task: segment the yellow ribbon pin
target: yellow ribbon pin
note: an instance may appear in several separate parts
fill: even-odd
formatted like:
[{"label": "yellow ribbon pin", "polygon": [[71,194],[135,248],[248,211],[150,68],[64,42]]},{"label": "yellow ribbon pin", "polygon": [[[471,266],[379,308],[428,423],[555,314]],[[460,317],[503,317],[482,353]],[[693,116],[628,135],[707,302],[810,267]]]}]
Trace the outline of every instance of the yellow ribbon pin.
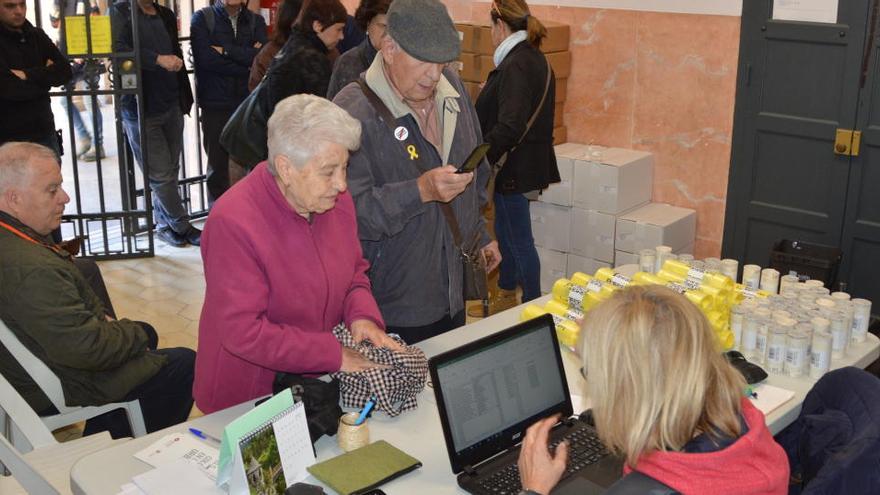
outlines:
[{"label": "yellow ribbon pin", "polygon": [[419,158],[419,156],[416,149],[414,145],[408,145],[407,148],[406,148],[409,154],[411,160],[415,160]]}]

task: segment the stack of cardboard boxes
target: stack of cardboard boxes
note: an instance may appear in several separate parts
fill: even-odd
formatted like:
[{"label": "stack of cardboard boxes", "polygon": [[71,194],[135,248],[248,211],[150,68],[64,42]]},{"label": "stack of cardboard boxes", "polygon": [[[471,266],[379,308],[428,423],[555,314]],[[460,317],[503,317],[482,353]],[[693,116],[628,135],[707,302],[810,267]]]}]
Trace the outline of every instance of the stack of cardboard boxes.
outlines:
[{"label": "stack of cardboard boxes", "polygon": [[566,142],[555,147],[561,182],[550,186],[531,207],[532,228],[541,263],[541,292],[549,292],[556,280],[578,271],[592,274],[599,268],[638,262],[638,251],[660,245],[670,245],[675,253],[692,252],[695,235],[696,211],[652,202],[653,156],[647,152],[615,148],[605,148]]},{"label": "stack of cardboard boxes", "polygon": [[[460,22],[456,26],[462,41],[462,52],[460,58],[460,75],[472,100],[475,101],[483,83],[487,80],[489,73],[495,68],[493,58],[495,49],[492,43],[491,26]],[[543,40],[541,48],[553,69],[556,79],[554,133],[554,144],[565,143],[567,136],[563,120],[563,107],[566,97],[567,79],[571,72],[571,53],[569,49],[570,29],[569,25],[551,21],[543,21],[548,33],[547,37]]]}]

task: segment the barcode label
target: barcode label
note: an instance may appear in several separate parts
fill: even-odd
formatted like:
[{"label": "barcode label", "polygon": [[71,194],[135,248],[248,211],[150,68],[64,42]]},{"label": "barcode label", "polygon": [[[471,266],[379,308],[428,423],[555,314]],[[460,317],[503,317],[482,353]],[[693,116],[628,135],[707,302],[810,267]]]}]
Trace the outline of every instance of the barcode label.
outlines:
[{"label": "barcode label", "polygon": [[766,349],[767,342],[767,338],[766,335],[758,334],[756,338],[756,345],[755,349],[759,352],[763,353]]},{"label": "barcode label", "polygon": [[689,290],[696,290],[700,288],[700,283],[696,281],[688,279],[687,278],[684,282],[683,280],[683,285]]},{"label": "barcode label", "polygon": [[610,280],[612,284],[618,287],[623,288],[627,287],[631,283],[631,279],[625,276],[619,274],[615,274]]},{"label": "barcode label", "polygon": [[586,287],[582,286],[573,284],[570,289],[568,297],[568,305],[571,307],[582,307],[583,300]]},{"label": "barcode label", "polygon": [[666,286],[671,289],[681,294],[684,294],[689,289],[683,285],[677,283],[671,282],[666,285]]},{"label": "barcode label", "polygon": [[771,345],[768,349],[768,361],[775,362],[782,362],[784,355],[784,346],[778,345]]},{"label": "barcode label", "polygon": [[574,308],[569,308],[566,315],[569,319],[576,322],[584,320],[584,313]]},{"label": "barcode label", "polygon": [[586,287],[587,290],[597,293],[601,291],[603,287],[603,283],[601,281],[597,280],[594,279],[589,282]]},{"label": "barcode label", "polygon": [[754,290],[749,289],[751,288],[744,288],[742,291],[742,295],[747,298],[752,299],[756,297],[757,297],[757,292]]},{"label": "barcode label", "polygon": [[565,319],[558,315],[554,314],[551,313],[551,316],[556,326],[560,326],[565,320]]},{"label": "barcode label", "polygon": [[687,277],[688,279],[692,279],[701,283],[706,273],[706,271],[699,269],[692,268],[688,270]]}]

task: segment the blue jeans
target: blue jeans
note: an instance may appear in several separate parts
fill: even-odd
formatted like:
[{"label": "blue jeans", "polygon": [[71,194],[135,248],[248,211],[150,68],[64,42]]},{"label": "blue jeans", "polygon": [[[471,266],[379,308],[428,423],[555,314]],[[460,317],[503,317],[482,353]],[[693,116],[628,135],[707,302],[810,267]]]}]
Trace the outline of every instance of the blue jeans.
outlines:
[{"label": "blue jeans", "polygon": [[[183,116],[178,106],[174,106],[162,114],[146,117],[144,125],[144,143],[148,148],[149,170],[148,182],[152,193],[153,216],[157,229],[167,227],[179,234],[185,234],[191,226],[189,215],[183,204],[178,184],[184,125]],[[140,144],[138,121],[123,117],[123,124],[128,141],[137,162],[143,171],[143,156]]]},{"label": "blue jeans", "polygon": [[501,289],[515,290],[518,284],[522,289],[522,303],[540,297],[540,263],[532,234],[528,199],[522,194],[504,194],[494,193],[495,209],[495,230],[502,257],[498,284]]},{"label": "blue jeans", "polygon": [[[94,103],[90,95],[83,96],[84,105],[90,116],[90,125],[94,126],[94,147],[102,146],[103,138],[102,140],[103,129],[102,116],[99,103],[96,99]],[[68,106],[68,99],[64,96],[61,100],[63,105],[72,119],[76,134],[79,139],[91,138],[93,134],[90,134],[78,108],[72,102]],[[97,80],[87,82],[88,89],[93,90],[99,89],[99,84]],[[75,89],[76,83],[85,79],[81,76],[71,81],[70,85],[71,89]]]}]

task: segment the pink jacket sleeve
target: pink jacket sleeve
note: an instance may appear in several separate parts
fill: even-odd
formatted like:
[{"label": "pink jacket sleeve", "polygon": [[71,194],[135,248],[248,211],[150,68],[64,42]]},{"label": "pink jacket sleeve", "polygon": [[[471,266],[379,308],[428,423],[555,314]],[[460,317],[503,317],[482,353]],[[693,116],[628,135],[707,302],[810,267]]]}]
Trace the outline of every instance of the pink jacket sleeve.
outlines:
[{"label": "pink jacket sleeve", "polygon": [[270,295],[265,268],[255,255],[256,251],[238,226],[227,224],[221,216],[214,221],[206,231],[203,247],[204,264],[207,287],[203,318],[207,317],[220,338],[220,345],[228,352],[256,365],[275,370],[296,373],[336,372],[342,364],[341,346],[330,331],[306,331],[292,322],[274,322],[267,317],[267,308]]}]

